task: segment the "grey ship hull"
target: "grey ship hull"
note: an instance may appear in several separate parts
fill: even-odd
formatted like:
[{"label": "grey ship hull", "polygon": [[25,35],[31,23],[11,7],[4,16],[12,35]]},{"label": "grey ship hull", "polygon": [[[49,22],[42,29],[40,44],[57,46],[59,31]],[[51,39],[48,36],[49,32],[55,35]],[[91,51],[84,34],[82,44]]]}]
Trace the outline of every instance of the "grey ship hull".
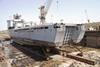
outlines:
[{"label": "grey ship hull", "polygon": [[10,28],[9,33],[13,40],[15,42],[22,45],[27,45],[42,46],[48,46],[52,47],[63,46],[63,45],[65,42],[68,43],[68,41],[72,40],[73,42],[78,43],[82,40],[83,37],[85,32],[84,25],[79,24],[81,25],[79,25],[75,24],[77,25],[72,25],[58,24],[54,24],[50,25],[42,25],[35,27],[24,28],[16,29],[11,29]]},{"label": "grey ship hull", "polygon": [[[54,25],[40,25],[42,26],[32,27],[27,28],[13,29],[9,30],[9,33],[11,37],[12,37],[14,41],[20,44],[25,45],[34,45],[41,46],[39,45],[52,46],[58,46],[59,44],[59,47],[62,43],[64,38],[65,31],[65,27],[57,28],[55,27],[54,29]],[[61,26],[63,26],[62,24]]]}]

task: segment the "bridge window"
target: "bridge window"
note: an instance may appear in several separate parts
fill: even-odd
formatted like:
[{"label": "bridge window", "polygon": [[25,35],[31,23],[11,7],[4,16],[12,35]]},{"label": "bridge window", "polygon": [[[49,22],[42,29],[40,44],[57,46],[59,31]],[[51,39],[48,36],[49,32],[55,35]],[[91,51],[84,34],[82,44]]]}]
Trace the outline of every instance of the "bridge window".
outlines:
[{"label": "bridge window", "polygon": [[60,28],[60,26],[54,26],[54,28]]}]

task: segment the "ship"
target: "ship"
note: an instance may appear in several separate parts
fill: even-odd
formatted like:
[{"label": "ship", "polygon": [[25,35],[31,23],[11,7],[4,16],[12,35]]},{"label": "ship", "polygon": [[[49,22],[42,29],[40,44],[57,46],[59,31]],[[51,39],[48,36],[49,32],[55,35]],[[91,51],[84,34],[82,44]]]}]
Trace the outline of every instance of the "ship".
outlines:
[{"label": "ship", "polygon": [[8,28],[9,34],[13,40],[15,42],[21,45],[27,45],[42,46],[53,47],[57,47],[65,45],[65,44],[70,42],[71,41],[75,43],[79,43],[82,39],[84,35],[85,31],[85,27],[84,24],[75,24],[61,23],[63,22],[59,23],[45,23],[46,16],[47,12],[52,0],[48,0],[50,1],[49,3],[49,7],[48,5],[46,9],[46,6],[41,6],[40,9],[40,14],[41,14],[39,18],[40,18],[40,20],[41,24],[37,25],[25,25],[25,21],[20,17],[22,16],[17,14],[13,15],[13,19],[11,20],[12,19],[7,20],[8,24]]}]

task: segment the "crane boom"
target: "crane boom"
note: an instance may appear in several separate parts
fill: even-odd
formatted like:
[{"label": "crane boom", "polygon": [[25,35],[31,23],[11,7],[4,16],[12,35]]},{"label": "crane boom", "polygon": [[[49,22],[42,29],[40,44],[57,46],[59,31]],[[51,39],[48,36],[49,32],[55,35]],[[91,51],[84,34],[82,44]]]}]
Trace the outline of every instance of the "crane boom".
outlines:
[{"label": "crane boom", "polygon": [[45,9],[46,11],[46,15],[50,7],[53,0],[47,0],[47,2],[45,3],[47,3],[45,7],[46,7]]},{"label": "crane boom", "polygon": [[46,4],[40,7],[40,15],[39,19],[40,17],[40,22],[43,24],[45,22],[45,18],[47,14],[51,4],[53,0],[47,0]]}]

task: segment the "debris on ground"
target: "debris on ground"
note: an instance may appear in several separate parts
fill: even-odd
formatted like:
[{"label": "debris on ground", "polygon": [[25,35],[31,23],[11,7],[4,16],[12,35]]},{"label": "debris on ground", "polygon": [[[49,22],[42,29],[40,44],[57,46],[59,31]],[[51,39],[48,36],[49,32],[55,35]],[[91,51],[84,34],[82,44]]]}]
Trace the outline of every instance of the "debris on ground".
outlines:
[{"label": "debris on ground", "polygon": [[48,61],[44,61],[40,67],[100,67],[100,52],[94,51],[87,51],[89,52],[84,52],[83,54],[83,58],[88,58],[86,59],[94,60],[95,61],[95,65],[91,65],[78,61],[68,58],[63,57],[63,56],[58,55],[50,56],[54,59]]}]

